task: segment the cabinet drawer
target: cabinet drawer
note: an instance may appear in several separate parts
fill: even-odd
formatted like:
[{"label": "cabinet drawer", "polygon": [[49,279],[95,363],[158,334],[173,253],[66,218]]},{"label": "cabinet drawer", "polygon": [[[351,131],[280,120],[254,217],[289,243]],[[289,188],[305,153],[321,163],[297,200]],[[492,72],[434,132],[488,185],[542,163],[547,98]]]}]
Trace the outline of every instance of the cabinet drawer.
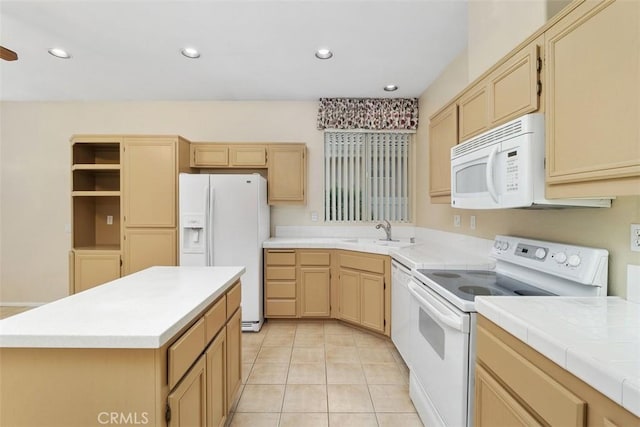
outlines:
[{"label": "cabinet drawer", "polygon": [[230,166],[240,166],[244,167],[255,166],[266,166],[266,151],[265,147],[237,147],[229,146]]},{"label": "cabinet drawer", "polygon": [[340,257],[340,266],[344,267],[376,273],[383,274],[384,272],[384,260],[381,258],[375,258],[355,255],[341,254]]},{"label": "cabinet drawer", "polygon": [[268,266],[266,270],[266,280],[295,280],[296,276],[296,271],[295,267],[274,267]]},{"label": "cabinet drawer", "polygon": [[330,265],[330,254],[326,252],[300,252],[299,255],[300,264],[304,266],[326,266]]},{"label": "cabinet drawer", "polygon": [[266,291],[265,289],[266,298],[296,298],[296,282],[284,282],[270,281],[266,283]]},{"label": "cabinet drawer", "polygon": [[168,348],[168,374],[169,388],[171,389],[177,384],[188,369],[203,351],[205,347],[205,322],[202,318],[190,328],[172,345]]},{"label": "cabinet drawer", "polygon": [[266,316],[296,316],[296,300],[266,300]]},{"label": "cabinet drawer", "polygon": [[266,256],[266,266],[277,265],[295,265],[295,251],[267,251]]},{"label": "cabinet drawer", "polygon": [[227,315],[226,310],[226,296],[224,296],[215,303],[213,307],[206,312],[204,316],[205,326],[205,335],[207,344],[213,339],[219,330],[223,328],[226,322]]},{"label": "cabinet drawer", "polygon": [[477,358],[500,378],[524,401],[550,425],[575,426],[580,426],[584,425],[586,409],[586,403],[500,340],[485,328],[479,325],[477,339]]},{"label": "cabinet drawer", "polygon": [[240,305],[241,299],[241,282],[239,281],[226,293],[226,311],[227,317],[230,317],[236,310]]}]

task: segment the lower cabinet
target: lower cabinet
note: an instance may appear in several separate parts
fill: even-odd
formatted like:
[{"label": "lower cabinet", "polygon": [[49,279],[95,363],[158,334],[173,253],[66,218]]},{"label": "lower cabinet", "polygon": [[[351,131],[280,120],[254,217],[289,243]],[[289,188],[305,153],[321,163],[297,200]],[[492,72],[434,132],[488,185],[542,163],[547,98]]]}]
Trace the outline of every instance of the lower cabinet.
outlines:
[{"label": "lower cabinet", "polygon": [[386,285],[390,280],[391,265],[389,256],[341,250],[303,249],[265,249],[265,317],[270,318],[337,318],[383,334],[390,335],[390,289]]},{"label": "lower cabinet", "polygon": [[[225,294],[226,305],[215,302],[202,318],[181,335],[168,349],[168,382],[171,389],[168,397],[165,418],[169,427],[219,427],[225,425],[241,383],[241,311],[238,297],[240,288],[239,282]],[[205,347],[208,336],[216,337]],[[184,366],[190,367],[183,375],[180,368]]]},{"label": "lower cabinet", "polygon": [[73,292],[76,293],[116,279],[120,277],[121,264],[120,251],[112,250],[75,250],[73,256]]},{"label": "lower cabinet", "polygon": [[477,328],[474,425],[478,427],[509,426],[604,426],[609,427],[636,426],[640,425],[640,419],[607,397],[490,321],[478,314]]}]

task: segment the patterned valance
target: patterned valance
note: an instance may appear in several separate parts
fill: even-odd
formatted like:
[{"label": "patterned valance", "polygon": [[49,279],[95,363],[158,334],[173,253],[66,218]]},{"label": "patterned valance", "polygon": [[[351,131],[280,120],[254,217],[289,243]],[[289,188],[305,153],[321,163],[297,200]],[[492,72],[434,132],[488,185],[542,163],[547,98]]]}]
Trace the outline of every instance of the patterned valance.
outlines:
[{"label": "patterned valance", "polygon": [[320,98],[317,126],[319,130],[328,129],[357,129],[380,130],[416,130],[418,126],[418,99],[396,98],[392,99],[386,98]]}]

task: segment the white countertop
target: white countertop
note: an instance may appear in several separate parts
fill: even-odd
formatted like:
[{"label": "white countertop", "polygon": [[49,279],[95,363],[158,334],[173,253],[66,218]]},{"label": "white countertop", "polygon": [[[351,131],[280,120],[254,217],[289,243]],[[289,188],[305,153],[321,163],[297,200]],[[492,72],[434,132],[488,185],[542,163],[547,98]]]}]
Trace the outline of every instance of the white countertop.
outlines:
[{"label": "white countertop", "polygon": [[410,246],[411,244],[408,239],[404,239],[397,241],[387,241],[374,238],[314,237],[274,237],[263,242],[263,248],[275,249],[290,248],[312,248],[341,249],[365,252],[386,255],[390,255],[395,249]]},{"label": "white countertop", "polygon": [[640,305],[617,297],[478,297],[474,301],[478,312],[634,414],[640,417]]},{"label": "white countertop", "polygon": [[81,348],[160,348],[199,313],[227,290],[245,271],[245,267],[152,267],[147,269],[50,303],[0,321],[0,347]]}]

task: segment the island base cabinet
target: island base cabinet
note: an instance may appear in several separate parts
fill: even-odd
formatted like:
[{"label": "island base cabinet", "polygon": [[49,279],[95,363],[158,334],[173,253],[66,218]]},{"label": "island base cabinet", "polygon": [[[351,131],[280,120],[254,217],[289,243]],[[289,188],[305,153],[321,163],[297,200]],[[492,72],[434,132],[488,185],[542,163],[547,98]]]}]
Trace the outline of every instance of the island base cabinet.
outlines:
[{"label": "island base cabinet", "polygon": [[224,328],[210,345],[206,352],[207,386],[207,397],[206,401],[207,409],[207,427],[220,427],[225,425],[228,413],[226,372],[227,370],[227,348],[226,331]]},{"label": "island base cabinet", "polygon": [[241,372],[242,363],[241,356],[241,336],[242,332],[241,315],[241,309],[238,309],[228,322],[226,327],[227,339],[228,343],[227,348],[227,367],[226,371],[227,379],[227,410],[230,412],[235,402],[236,394],[240,387],[242,379]]},{"label": "island base cabinet", "polygon": [[169,427],[184,427],[188,426],[199,427],[205,427],[206,407],[207,400],[206,381],[207,374],[206,369],[205,356],[201,356],[195,364],[178,385],[175,389],[168,397],[168,402],[169,408],[166,415]]}]

